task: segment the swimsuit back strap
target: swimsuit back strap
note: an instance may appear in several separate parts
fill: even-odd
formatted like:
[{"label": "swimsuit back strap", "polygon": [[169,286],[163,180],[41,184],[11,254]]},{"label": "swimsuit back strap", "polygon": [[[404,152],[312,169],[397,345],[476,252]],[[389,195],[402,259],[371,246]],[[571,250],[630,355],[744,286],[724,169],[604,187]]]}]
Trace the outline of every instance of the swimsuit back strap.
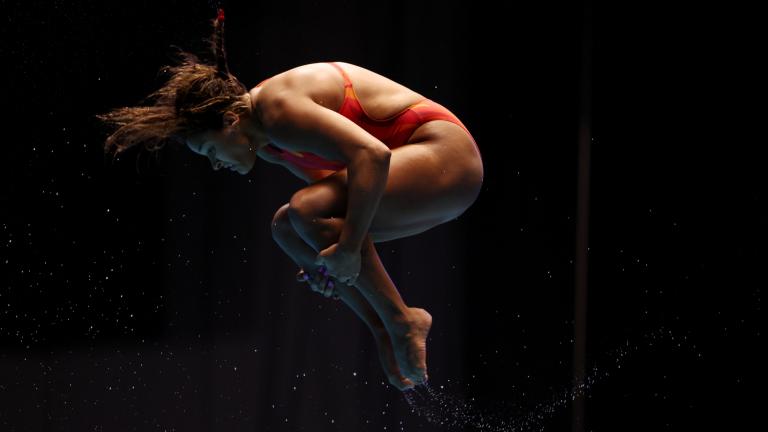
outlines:
[{"label": "swimsuit back strap", "polygon": [[344,69],[339,65],[334,62],[326,62],[328,63],[335,67],[343,76],[345,84],[345,87],[351,87],[352,83]]}]

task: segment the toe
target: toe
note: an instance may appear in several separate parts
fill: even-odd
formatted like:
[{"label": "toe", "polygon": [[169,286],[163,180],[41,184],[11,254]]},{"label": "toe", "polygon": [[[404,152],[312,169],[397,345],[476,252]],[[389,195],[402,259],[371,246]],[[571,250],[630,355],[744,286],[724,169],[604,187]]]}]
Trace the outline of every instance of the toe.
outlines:
[{"label": "toe", "polygon": [[419,385],[424,384],[427,380],[428,377],[426,373],[423,369],[419,369],[410,375],[409,374],[409,379],[417,385]]},{"label": "toe", "polygon": [[409,379],[405,378],[404,379],[402,382],[403,385],[404,383],[404,388],[402,389],[412,389],[415,387],[415,383]]},{"label": "toe", "polygon": [[412,381],[407,378],[403,376],[396,376],[392,375],[388,377],[390,383],[395,387],[399,389],[397,390],[403,391],[411,389],[415,387],[415,385]]}]

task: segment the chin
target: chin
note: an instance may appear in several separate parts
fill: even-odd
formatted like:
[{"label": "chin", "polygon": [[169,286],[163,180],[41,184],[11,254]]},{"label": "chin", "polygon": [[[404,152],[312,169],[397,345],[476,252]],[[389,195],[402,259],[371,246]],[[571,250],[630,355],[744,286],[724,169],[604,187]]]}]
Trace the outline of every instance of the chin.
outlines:
[{"label": "chin", "polygon": [[248,167],[247,166],[243,172],[240,173],[244,175],[248,173],[254,168],[256,160],[255,162]]}]

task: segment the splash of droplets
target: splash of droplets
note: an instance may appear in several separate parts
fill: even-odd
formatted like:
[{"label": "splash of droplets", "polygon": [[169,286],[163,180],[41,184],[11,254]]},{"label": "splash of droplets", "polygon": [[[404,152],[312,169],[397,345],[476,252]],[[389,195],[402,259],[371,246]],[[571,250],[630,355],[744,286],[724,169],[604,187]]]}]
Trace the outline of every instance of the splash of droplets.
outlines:
[{"label": "splash of droplets", "polygon": [[465,400],[447,393],[438,391],[431,387],[427,381],[425,383],[403,393],[413,412],[425,418],[430,422],[449,427],[463,427],[471,425],[483,430],[500,430],[488,428],[493,426],[487,417],[475,407]]},{"label": "splash of droplets", "polygon": [[593,366],[582,382],[577,382],[554,393],[548,401],[542,402],[527,410],[514,413],[484,412],[459,396],[436,390],[427,382],[402,393],[413,412],[433,423],[452,428],[472,427],[483,432],[517,432],[544,431],[545,422],[577,398],[586,397],[595,383],[610,376],[612,371],[619,369],[630,354],[638,351],[641,346],[651,346],[666,341],[671,341],[678,347],[683,347],[683,343],[687,343],[687,337],[677,337],[669,330],[661,327],[643,334],[643,344],[633,344],[629,339],[615,349],[607,351],[607,358],[611,361],[608,366]]},{"label": "splash of droplets", "polygon": [[461,397],[437,390],[426,383],[403,393],[413,412],[425,418],[430,422],[451,428],[461,428],[472,427],[480,431],[495,432],[507,432],[543,430],[543,426],[535,421],[535,416],[531,414],[502,414],[484,411],[480,409]]}]

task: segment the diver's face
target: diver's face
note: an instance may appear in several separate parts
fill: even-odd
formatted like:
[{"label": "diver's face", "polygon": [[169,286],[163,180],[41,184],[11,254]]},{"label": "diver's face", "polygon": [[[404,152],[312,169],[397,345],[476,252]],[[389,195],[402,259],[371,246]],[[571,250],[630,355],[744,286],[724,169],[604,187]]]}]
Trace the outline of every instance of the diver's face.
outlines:
[{"label": "diver's face", "polygon": [[208,158],[214,170],[225,168],[243,174],[249,173],[256,161],[256,155],[247,136],[239,128],[240,124],[235,124],[218,131],[208,131],[191,136],[187,140],[187,146],[194,152]]}]

